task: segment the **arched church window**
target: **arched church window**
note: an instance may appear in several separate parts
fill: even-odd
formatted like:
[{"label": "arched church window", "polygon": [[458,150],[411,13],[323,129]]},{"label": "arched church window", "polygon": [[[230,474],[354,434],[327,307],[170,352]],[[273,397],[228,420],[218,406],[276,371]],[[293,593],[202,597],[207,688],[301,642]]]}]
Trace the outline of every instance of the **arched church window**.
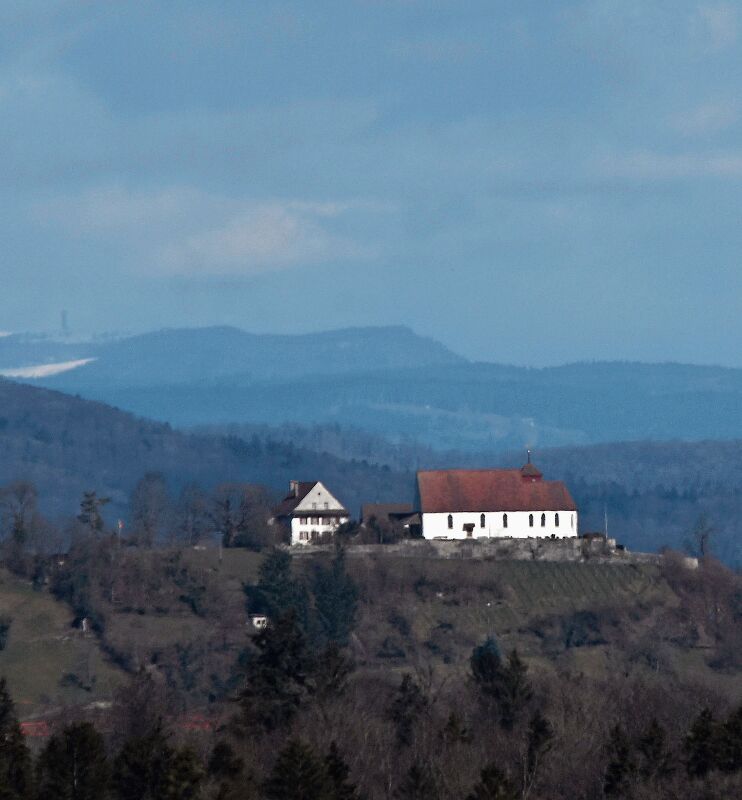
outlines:
[{"label": "arched church window", "polygon": [[508,526],[508,517],[507,513],[504,513],[503,516],[503,528],[507,528]]},{"label": "arched church window", "polygon": [[449,530],[453,528],[453,516],[450,514],[449,513],[447,520]]},{"label": "arched church window", "polygon": [[485,528],[485,515],[483,512],[480,516],[480,528]]},{"label": "arched church window", "polygon": [[545,527],[546,525],[546,517],[545,513],[542,513],[541,518],[541,527]]},{"label": "arched church window", "polygon": [[555,513],[555,527],[559,527],[560,522],[559,521],[559,514],[557,513]]},{"label": "arched church window", "polygon": [[534,518],[533,514],[529,514],[529,527],[533,527],[534,523]]}]

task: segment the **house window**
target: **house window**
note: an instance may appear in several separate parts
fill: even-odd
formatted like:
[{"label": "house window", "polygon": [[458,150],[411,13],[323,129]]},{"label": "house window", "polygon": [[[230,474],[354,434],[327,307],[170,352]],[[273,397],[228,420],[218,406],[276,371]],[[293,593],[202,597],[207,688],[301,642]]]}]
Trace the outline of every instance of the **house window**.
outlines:
[{"label": "house window", "polygon": [[508,517],[507,513],[504,513],[503,516],[503,528],[507,528],[508,526]]},{"label": "house window", "polygon": [[533,514],[529,514],[529,527],[533,527],[534,523],[534,519]]},{"label": "house window", "polygon": [[480,516],[480,528],[484,528],[485,526],[485,515],[483,512]]},{"label": "house window", "polygon": [[306,531],[301,531],[299,536],[300,540],[304,540],[304,541],[308,540],[308,532]]},{"label": "house window", "polygon": [[541,518],[541,527],[545,527],[546,525],[546,517],[545,513],[542,513]]},{"label": "house window", "polygon": [[324,503],[324,508],[325,510],[329,509],[329,503],[327,502]]},{"label": "house window", "polygon": [[300,520],[300,524],[302,525],[306,525],[307,523],[307,518],[305,517],[301,517]]},{"label": "house window", "polygon": [[312,503],[312,509],[315,510],[317,509],[317,503]]},{"label": "house window", "polygon": [[311,520],[311,524],[314,525],[318,525],[319,523],[319,518],[317,517],[312,517]]},{"label": "house window", "polygon": [[449,529],[453,529],[453,516],[449,513],[447,520],[448,527]]},{"label": "house window", "polygon": [[557,513],[555,513],[555,527],[559,527],[560,522],[559,521],[559,514]]}]

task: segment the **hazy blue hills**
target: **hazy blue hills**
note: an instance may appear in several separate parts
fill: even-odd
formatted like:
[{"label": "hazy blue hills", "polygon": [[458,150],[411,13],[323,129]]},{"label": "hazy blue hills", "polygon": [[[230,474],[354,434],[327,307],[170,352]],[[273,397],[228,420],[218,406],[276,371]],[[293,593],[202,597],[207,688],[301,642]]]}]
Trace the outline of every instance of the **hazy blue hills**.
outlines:
[{"label": "hazy blue hills", "polygon": [[57,392],[0,379],[0,485],[21,479],[33,482],[39,489],[43,509],[52,516],[74,514],[83,491],[93,489],[111,498],[110,515],[125,515],[131,489],[146,472],[163,472],[174,493],[193,482],[207,489],[224,482],[245,482],[265,485],[279,497],[291,479],[321,479],[336,487],[344,502],[353,510],[369,498],[387,501],[412,493],[412,475],[313,452],[287,443],[246,440],[229,437],[189,434],[173,430],[169,425],[147,420],[105,405]]},{"label": "hazy blue hills", "polygon": [[303,335],[256,335],[230,326],[187,329],[167,329],[116,340],[72,343],[38,337],[10,336],[0,340],[0,367],[5,369],[90,358],[96,360],[73,371],[54,377],[53,384],[57,388],[101,390],[112,385],[130,387],[187,384],[236,378],[241,385],[268,380],[284,380],[304,375],[349,374],[366,371],[459,363],[465,361],[437,342],[418,336],[406,327],[355,328]]},{"label": "hazy blue hills", "polygon": [[180,427],[220,424],[333,425],[352,427],[393,440],[413,440],[438,450],[494,451],[531,446],[558,446],[629,440],[694,440],[742,438],[742,370],[677,364],[587,363],[540,369],[467,361],[436,342],[402,327],[349,329],[294,336],[258,335],[227,327],[165,330],[117,340],[74,343],[14,336],[0,339],[0,370],[87,358],[93,361],[70,371],[37,379],[33,382],[111,404]]},{"label": "hazy blue hills", "polygon": [[[414,443],[394,444],[369,434],[336,427],[286,430],[255,426],[212,433],[186,433],[98,403],[46,389],[0,380],[0,484],[24,478],[38,485],[44,510],[51,515],[73,515],[83,491],[93,489],[112,498],[109,517],[126,516],[129,493],[146,471],[163,472],[174,494],[191,482],[208,489],[222,482],[240,481],[265,485],[279,497],[290,479],[323,479],[355,514],[362,502],[412,501],[415,468],[521,465],[524,453],[443,453]],[[566,479],[579,505],[583,530],[602,529],[607,513],[611,533],[635,550],[652,550],[666,545],[683,548],[702,513],[716,529],[715,551],[730,563],[742,563],[742,538],[738,533],[738,520],[742,518],[742,441],[714,442],[657,442],[607,444],[536,451],[536,460],[548,478]]]}]

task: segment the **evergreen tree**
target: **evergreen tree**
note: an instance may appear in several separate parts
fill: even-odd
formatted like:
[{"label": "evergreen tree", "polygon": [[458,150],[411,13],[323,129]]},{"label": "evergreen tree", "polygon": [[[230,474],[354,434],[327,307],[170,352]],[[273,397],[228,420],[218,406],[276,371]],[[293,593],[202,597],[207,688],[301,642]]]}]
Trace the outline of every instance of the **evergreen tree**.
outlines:
[{"label": "evergreen tree", "polygon": [[739,706],[720,727],[718,734],[718,766],[722,771],[730,773],[742,770],[742,706]]},{"label": "evergreen tree", "polygon": [[102,533],[105,527],[105,523],[102,514],[102,508],[110,502],[110,498],[103,497],[99,497],[95,491],[85,492],[80,504],[80,512],[77,518],[81,523],[95,533]]},{"label": "evergreen tree", "polygon": [[667,747],[667,735],[656,719],[652,719],[647,729],[639,738],[636,749],[640,760],[639,775],[644,781],[656,780],[660,781],[669,777],[674,769],[672,761],[672,756]]},{"label": "evergreen tree", "polygon": [[484,644],[474,649],[470,661],[470,665],[473,677],[482,692],[494,700],[498,711],[501,726],[507,730],[512,729],[518,717],[531,699],[533,694],[532,687],[527,678],[528,667],[519,656],[516,650],[511,651],[506,662],[503,662],[496,644],[493,639],[487,639]]},{"label": "evergreen tree", "polygon": [[32,786],[32,775],[31,758],[23,736],[7,686],[5,678],[0,678],[0,799],[5,800],[20,800],[31,796]]},{"label": "evergreen tree", "polygon": [[496,687],[500,678],[502,664],[500,650],[495,640],[491,637],[474,649],[470,658],[470,666],[475,682],[484,693],[492,695],[496,692]]},{"label": "evergreen tree", "polygon": [[210,756],[207,769],[210,776],[218,778],[226,778],[230,779],[235,778],[242,773],[244,766],[243,760],[237,756],[233,748],[226,742],[220,741],[214,747]]},{"label": "evergreen tree", "polygon": [[609,759],[604,778],[604,792],[606,796],[620,796],[626,793],[636,772],[633,750],[629,739],[621,727],[617,724],[611,731],[608,746],[608,753]]},{"label": "evergreen tree", "polygon": [[336,742],[332,742],[328,753],[325,758],[325,767],[329,781],[330,789],[328,797],[332,800],[358,800],[358,793],[356,788],[348,779],[350,770],[341,755],[335,743]]},{"label": "evergreen tree", "polygon": [[253,600],[262,606],[272,620],[293,610],[297,622],[304,631],[308,630],[309,612],[309,605],[305,587],[293,577],[291,566],[292,562],[291,557],[287,552],[274,548],[262,562],[259,569],[259,578]]},{"label": "evergreen tree", "polygon": [[244,761],[236,755],[232,747],[227,742],[218,742],[213,749],[209,759],[207,768],[208,774],[216,783],[216,790],[213,796],[215,800],[247,800],[254,795],[251,791],[254,787],[243,777],[244,767]]},{"label": "evergreen tree", "polygon": [[51,737],[38,759],[37,768],[37,785],[38,796],[44,800],[99,800],[105,796],[109,778],[109,770],[104,743],[102,738],[92,725],[83,722],[70,725],[64,728],[62,732]]},{"label": "evergreen tree", "polygon": [[313,672],[314,662],[307,648],[305,637],[296,622],[296,615],[292,610],[274,620],[253,639],[257,653],[247,661],[245,687],[239,698],[243,722],[250,727],[258,726],[267,731],[276,729],[290,721],[307,695],[314,692]]},{"label": "evergreen tree", "polygon": [[515,722],[532,698],[533,694],[532,686],[527,678],[528,667],[520,658],[515,648],[509,655],[507,661],[502,670],[498,693],[495,698],[499,704],[500,721],[503,728],[511,730]]},{"label": "evergreen tree", "polygon": [[294,739],[279,753],[273,768],[264,786],[264,795],[267,800],[329,800],[333,797],[330,779],[323,761],[317,757],[309,746],[299,740]]},{"label": "evergreen tree", "polygon": [[518,796],[514,788],[503,772],[493,764],[490,764],[481,771],[480,780],[475,786],[472,792],[468,795],[467,800],[515,800]]},{"label": "evergreen tree", "polygon": [[687,774],[692,777],[699,778],[703,777],[711,770],[716,767],[718,759],[718,744],[717,727],[710,710],[706,707],[693,722],[684,743],[686,766]]},{"label": "evergreen tree", "polygon": [[434,778],[429,768],[415,761],[412,765],[395,791],[394,795],[397,800],[434,800],[438,795],[438,789]]},{"label": "evergreen tree", "polygon": [[409,673],[405,674],[397,690],[390,709],[390,716],[395,726],[397,743],[402,746],[409,746],[413,740],[413,732],[415,723],[419,717],[427,708],[428,702],[422,690]]},{"label": "evergreen tree", "polygon": [[325,638],[342,646],[347,645],[350,635],[355,627],[358,602],[358,589],[354,581],[346,572],[343,547],[337,546],[334,558],[329,568],[319,566],[316,571],[313,586],[315,605],[321,630]]},{"label": "evergreen tree", "polygon": [[128,739],[114,762],[112,784],[114,794],[117,800],[189,800],[198,796],[199,787],[203,777],[203,772],[194,753],[190,749],[176,750],[170,746],[161,725],[157,725],[151,732],[143,736]]}]

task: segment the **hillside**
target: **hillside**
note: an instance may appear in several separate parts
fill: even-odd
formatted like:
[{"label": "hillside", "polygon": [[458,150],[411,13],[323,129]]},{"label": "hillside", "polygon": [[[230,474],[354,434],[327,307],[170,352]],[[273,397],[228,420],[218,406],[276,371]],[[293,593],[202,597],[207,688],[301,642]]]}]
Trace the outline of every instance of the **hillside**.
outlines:
[{"label": "hillside", "polygon": [[310,371],[281,355],[272,360],[270,370],[220,362],[215,354],[198,378],[191,378],[194,347],[188,346],[166,358],[152,359],[122,342],[121,358],[106,362],[103,358],[73,371],[43,380],[46,385],[82,394],[178,426],[241,423],[277,425],[339,424],[386,437],[410,439],[439,450],[493,451],[529,445],[544,447],[632,440],[685,440],[738,438],[742,436],[742,370],[664,364],[600,363],[536,369],[448,360],[428,361],[415,355],[404,365],[377,366],[381,360],[350,350],[350,357],[328,353]]},{"label": "hillside", "polygon": [[[109,404],[177,426],[227,424],[352,426],[371,435],[413,441],[437,450],[500,451],[509,448],[560,446],[627,440],[718,439],[742,437],[742,370],[678,364],[587,363],[540,369],[467,361],[433,340],[421,337],[405,327],[357,328],[302,335],[259,335],[228,327],[169,329],[125,338],[80,342],[17,335],[0,338],[0,372]],[[35,378],[21,370],[42,370]]]},{"label": "hillside", "polygon": [[172,430],[169,425],[141,419],[115,408],[57,392],[0,379],[0,484],[27,478],[38,486],[43,510],[52,515],[73,515],[83,491],[93,489],[111,498],[110,516],[125,514],[131,489],[146,472],[163,472],[174,492],[193,482],[207,488],[228,481],[262,484],[279,495],[291,479],[319,478],[328,482],[352,510],[371,497],[392,500],[401,493],[411,492],[410,476],[396,474],[384,468],[322,455],[286,444],[189,434]]},{"label": "hillside", "polygon": [[236,381],[242,384],[310,375],[352,374],[365,371],[406,369],[423,365],[455,364],[465,361],[433,340],[418,336],[406,327],[352,328],[303,335],[258,335],[230,327],[215,327],[188,329],[166,329],[136,336],[104,341],[70,342],[24,336],[8,336],[0,339],[0,370],[93,358],[89,364],[54,378],[49,384],[57,388],[71,390],[102,391],[114,387],[147,387],[169,385],[194,385],[221,380]]},{"label": "hillside", "polygon": [[[387,552],[357,553],[349,548],[346,567],[360,589],[359,617],[351,648],[359,671],[370,681],[422,664],[440,681],[466,670],[471,649],[490,635],[505,649],[515,648],[547,676],[567,671],[599,681],[617,673],[693,681],[710,692],[733,694],[742,664],[735,649],[736,624],[725,609],[735,590],[734,576],[712,564],[702,573],[689,572],[671,560],[662,565],[506,561],[496,562],[461,559],[405,558]],[[148,664],[176,691],[183,708],[205,707],[208,694],[225,700],[249,631],[243,586],[255,583],[264,556],[240,550],[215,551],[151,551],[131,549],[110,572],[99,573],[94,560],[76,562],[74,570],[93,569],[90,602],[102,623],[98,638],[84,638],[70,629],[70,611],[44,590],[36,592],[15,579],[4,577],[0,585],[0,599],[13,618],[9,647],[0,654],[0,670],[7,672],[20,696],[28,699],[26,714],[53,706],[56,698],[66,697],[78,703],[103,695],[122,679],[123,673],[100,657],[99,643],[122,666],[133,673]],[[293,560],[293,573],[310,587],[318,565],[327,563],[328,553],[297,555]],[[66,672],[84,676],[96,690],[59,689],[58,678]],[[23,659],[31,657],[50,666],[29,676],[17,668]],[[110,603],[108,584],[116,585],[116,603]],[[47,633],[34,639],[29,632],[40,625]],[[707,615],[709,603],[717,603],[716,617]],[[195,590],[200,598],[198,605],[191,602]]]},{"label": "hillside", "polygon": [[[113,500],[107,508],[110,519],[128,516],[129,495],[138,480],[147,472],[162,472],[175,495],[187,484],[197,484],[208,490],[223,482],[248,482],[266,486],[277,498],[290,480],[316,477],[326,481],[355,515],[363,502],[409,502],[413,500],[415,468],[506,466],[522,464],[523,451],[502,454],[443,452],[411,445],[394,445],[384,440],[335,428],[334,439],[294,429],[296,434],[257,427],[226,429],[220,433],[187,433],[103,405],[57,392],[0,380],[0,484],[24,478],[38,485],[43,511],[55,517],[75,514],[82,492],[93,489]],[[622,443],[537,451],[537,462],[549,477],[567,480],[580,509],[582,530],[602,530],[607,515],[611,533],[634,550],[652,551],[668,545],[683,550],[702,514],[714,529],[713,552],[730,564],[742,564],[742,546],[735,520],[742,518],[742,499],[737,488],[742,480],[742,441],[723,442]],[[340,452],[351,452],[356,459],[341,458]]]}]

